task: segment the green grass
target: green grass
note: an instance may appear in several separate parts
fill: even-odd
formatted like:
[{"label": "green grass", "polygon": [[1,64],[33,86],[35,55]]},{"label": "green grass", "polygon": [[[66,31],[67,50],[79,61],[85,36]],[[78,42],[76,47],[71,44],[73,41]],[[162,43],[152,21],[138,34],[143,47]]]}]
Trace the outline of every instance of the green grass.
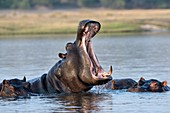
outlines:
[{"label": "green grass", "polygon": [[113,33],[128,32],[139,32],[140,31],[139,26],[138,24],[127,23],[123,22],[116,22],[112,23],[107,23],[103,24],[103,26],[101,30],[102,33]]},{"label": "green grass", "polygon": [[142,32],[141,26],[144,25],[153,25],[159,27],[160,29],[163,28],[170,29],[170,10],[119,10],[99,9],[82,9],[78,10],[70,10],[72,11],[64,10],[60,10],[45,12],[32,12],[10,11],[6,11],[0,12],[0,35],[9,35],[14,34],[12,35],[25,34],[69,34],[76,33],[77,28],[79,21],[83,20],[84,19],[91,19],[99,21],[101,23],[102,27],[100,32],[103,33],[111,33],[132,32]]}]

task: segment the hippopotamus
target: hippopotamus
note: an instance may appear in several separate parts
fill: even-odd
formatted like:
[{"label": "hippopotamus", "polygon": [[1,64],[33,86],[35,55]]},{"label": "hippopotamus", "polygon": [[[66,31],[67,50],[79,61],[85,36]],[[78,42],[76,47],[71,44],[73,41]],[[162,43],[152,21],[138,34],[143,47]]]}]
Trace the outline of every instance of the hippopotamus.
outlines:
[{"label": "hippopotamus", "polygon": [[109,89],[116,90],[127,89],[131,87],[133,87],[138,83],[136,81],[130,78],[125,78],[123,79],[115,79],[108,82],[104,87],[104,88]]},{"label": "hippopotamus", "polygon": [[49,71],[48,73],[29,81],[31,84],[31,89],[33,93],[72,93],[85,92],[90,90],[93,86],[97,85],[101,85],[106,83],[113,79],[112,78],[111,73],[112,75],[112,66],[110,66],[110,70],[107,74],[100,64],[97,57],[94,52],[93,48],[92,47],[92,38],[97,34],[100,29],[101,26],[99,22],[91,20],[82,20],[84,21],[80,21],[77,32],[76,40],[72,43],[67,43],[65,48],[66,50],[66,54],[59,54],[59,58],[63,58],[57,62]]},{"label": "hippopotamus", "polygon": [[137,84],[136,86],[135,84],[135,86],[128,89],[127,91],[130,92],[160,92],[169,91],[170,89],[169,85],[168,87],[167,85],[167,81],[160,82],[159,80],[153,79],[146,80],[142,77],[141,77]]},{"label": "hippopotamus", "polygon": [[13,97],[24,96],[28,96],[31,92],[30,87],[30,83],[28,82],[26,82],[26,77],[24,77],[23,80],[16,79],[12,79],[8,80],[4,79],[2,83],[0,85],[0,96],[3,97]]}]

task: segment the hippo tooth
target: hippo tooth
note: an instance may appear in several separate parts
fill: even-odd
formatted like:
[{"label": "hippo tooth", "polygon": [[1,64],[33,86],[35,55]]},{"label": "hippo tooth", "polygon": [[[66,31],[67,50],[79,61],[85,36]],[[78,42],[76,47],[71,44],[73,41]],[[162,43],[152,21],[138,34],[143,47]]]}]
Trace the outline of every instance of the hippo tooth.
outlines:
[{"label": "hippo tooth", "polygon": [[111,65],[110,67],[110,71],[109,69],[108,75],[111,75],[113,70]]},{"label": "hippo tooth", "polygon": [[105,71],[102,75],[103,77],[107,77],[111,76],[112,72],[112,66],[110,66],[110,69],[108,73],[105,73]]},{"label": "hippo tooth", "polygon": [[102,77],[107,77],[108,75],[108,73],[104,72],[102,75]]}]

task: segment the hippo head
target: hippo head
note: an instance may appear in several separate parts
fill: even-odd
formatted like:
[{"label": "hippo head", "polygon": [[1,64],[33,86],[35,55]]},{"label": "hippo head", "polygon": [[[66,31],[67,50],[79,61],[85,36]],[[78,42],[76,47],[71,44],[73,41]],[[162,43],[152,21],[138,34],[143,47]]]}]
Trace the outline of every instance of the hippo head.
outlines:
[{"label": "hippo head", "polygon": [[7,80],[3,80],[2,85],[1,83],[1,87],[0,96],[5,97],[14,97],[21,96],[25,96],[29,93],[30,89],[30,83],[25,81],[27,80],[26,79],[25,76],[23,80],[15,79]]},{"label": "hippo head", "polygon": [[59,53],[59,57],[62,58],[63,58],[60,65],[55,72],[55,74],[57,77],[63,84],[71,89],[71,92],[77,92],[89,90],[89,89],[93,87],[91,86],[104,84],[106,83],[112,79],[111,75],[112,73],[112,67],[110,67],[110,70],[107,74],[100,65],[100,64],[93,50],[92,45],[92,41],[91,39],[97,34],[100,29],[100,23],[95,21],[89,20],[84,20],[79,23],[79,24],[77,32],[77,37],[74,43],[67,43],[66,45],[66,49],[67,53],[65,54]]},{"label": "hippo head", "polygon": [[154,92],[163,92],[164,91],[164,87],[168,86],[167,85],[167,81],[165,81],[161,82],[155,79],[145,80],[143,77],[142,79],[142,83],[140,85],[141,89],[143,89],[147,91]]},{"label": "hippo head", "polygon": [[158,92],[169,91],[169,87],[167,85],[167,81],[165,81],[161,82],[155,79],[152,79],[146,80],[142,77],[141,77],[136,86],[128,89],[129,92]]}]

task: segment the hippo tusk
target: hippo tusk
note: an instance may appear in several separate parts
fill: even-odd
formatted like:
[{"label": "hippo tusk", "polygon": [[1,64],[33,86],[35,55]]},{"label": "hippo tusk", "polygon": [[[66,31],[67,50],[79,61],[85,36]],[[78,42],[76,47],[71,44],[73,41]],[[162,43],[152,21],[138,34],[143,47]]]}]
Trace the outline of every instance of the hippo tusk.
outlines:
[{"label": "hippo tusk", "polygon": [[113,70],[111,65],[110,67],[110,71],[109,69],[108,75],[111,75]]},{"label": "hippo tusk", "polygon": [[108,73],[103,73],[102,75],[103,77],[107,77],[111,76],[112,72],[112,66],[110,66],[110,69]]}]

